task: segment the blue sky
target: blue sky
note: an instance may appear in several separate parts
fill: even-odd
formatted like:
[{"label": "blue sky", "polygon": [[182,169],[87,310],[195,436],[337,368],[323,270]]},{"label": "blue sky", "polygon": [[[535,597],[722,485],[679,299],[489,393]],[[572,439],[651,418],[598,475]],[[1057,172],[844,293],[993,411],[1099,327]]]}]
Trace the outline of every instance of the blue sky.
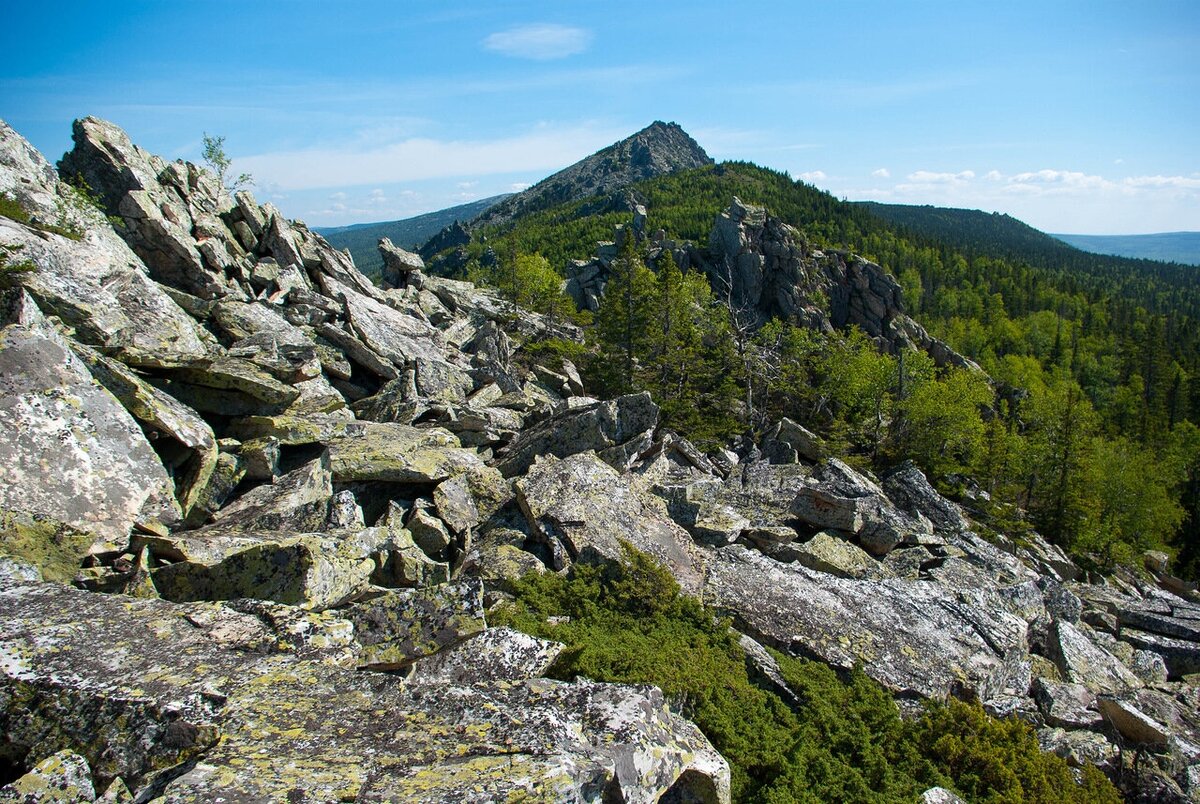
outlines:
[{"label": "blue sky", "polygon": [[716,159],[748,159],[802,177],[840,197],[967,207],[1010,213],[1045,231],[1112,234],[1200,229],[1200,2],[970,2],[556,2],[203,2],[10,3],[1,32],[0,115],[54,161],[70,146],[70,120],[90,113],[116,122],[140,145],[165,157],[198,160],[202,133],[223,134],[236,170],[254,173],[256,195],[313,226],[400,218],[523,187],[659,119],[679,122]]}]

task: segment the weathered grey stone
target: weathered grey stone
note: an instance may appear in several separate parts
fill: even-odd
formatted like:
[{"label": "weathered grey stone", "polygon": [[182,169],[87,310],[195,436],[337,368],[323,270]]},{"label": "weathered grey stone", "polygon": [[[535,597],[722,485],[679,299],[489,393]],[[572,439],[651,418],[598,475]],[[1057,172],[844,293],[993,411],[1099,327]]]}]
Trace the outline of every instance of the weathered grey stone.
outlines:
[{"label": "weathered grey stone", "polygon": [[465,474],[441,482],[433,491],[433,501],[439,518],[448,525],[454,533],[461,534],[476,526],[480,520],[480,513],[472,494],[471,483]]},{"label": "weathered grey stone", "polygon": [[921,804],[967,804],[960,797],[943,787],[933,787],[923,792],[921,798]]},{"label": "weathered grey stone", "polygon": [[244,439],[272,436],[285,445],[322,444],[328,447],[333,477],[336,482],[381,481],[400,483],[433,483],[482,466],[482,461],[475,451],[462,448],[454,435],[440,428],[418,428],[402,424],[353,421],[328,417],[279,417],[249,417],[234,424],[230,431]]},{"label": "weathered grey stone", "polygon": [[610,449],[627,459],[633,456],[621,452],[619,447],[637,442],[657,427],[658,408],[646,392],[564,411],[522,432],[504,449],[497,466],[506,477],[523,474],[538,456],[552,455],[561,458],[591,450],[601,453]]},{"label": "weathered grey stone", "polygon": [[967,531],[969,524],[959,507],[938,493],[918,467],[910,461],[906,462],[886,476],[883,482],[883,488],[888,497],[897,507],[913,516],[923,516],[931,522],[936,530]]},{"label": "weathered grey stone", "polygon": [[417,507],[409,515],[406,526],[412,536],[414,542],[431,558],[445,558],[445,550],[454,541],[444,522],[433,513],[425,508]]},{"label": "weathered grey stone", "polygon": [[411,532],[403,526],[405,510],[393,501],[388,503],[388,509],[381,521],[381,526],[386,529],[388,539],[376,556],[377,569],[372,576],[373,582],[381,586],[407,588],[428,586],[449,582],[450,576],[448,564],[433,560],[416,543]]},{"label": "weathered grey stone", "polygon": [[806,542],[797,542],[792,545],[788,556],[808,568],[846,578],[881,578],[883,574],[877,561],[860,548],[825,531],[821,531]]},{"label": "weathered grey stone", "polygon": [[1110,696],[1099,696],[1098,707],[1105,720],[1127,740],[1137,745],[1156,746],[1166,746],[1171,732],[1163,725],[1143,712],[1131,702]]},{"label": "weathered grey stone", "polygon": [[92,375],[114,395],[154,438],[169,438],[178,443],[185,451],[173,456],[161,446],[158,451],[172,476],[176,496],[184,516],[188,516],[201,499],[218,460],[218,449],[212,429],[196,412],[146,382],[125,366],[101,355],[89,347],[72,342],[72,349],[87,365]]},{"label": "weathered grey stone", "polygon": [[1094,693],[1106,693],[1117,692],[1142,686],[1141,681],[1113,655],[1097,645],[1076,627],[1065,621],[1059,620],[1052,625],[1049,634],[1048,655],[1057,665],[1066,679],[1072,682],[1082,684]]},{"label": "weathered grey stone", "polygon": [[1200,643],[1158,635],[1131,628],[1121,628],[1120,639],[1138,649],[1152,651],[1162,656],[1171,679],[1178,679],[1189,674],[1200,672]]},{"label": "weathered grey stone", "polygon": [[497,681],[514,681],[542,677],[564,648],[562,644],[530,636],[506,627],[486,629],[417,662],[414,667],[413,680],[419,682],[443,682],[463,684]]},{"label": "weathered grey stone", "polygon": [[268,801],[353,799],[387,801],[503,800],[540,795],[555,800],[584,800],[587,791],[614,790],[627,801],[652,802],[670,791],[728,803],[728,767],[692,724],[670,712],[661,693],[652,688],[535,680],[465,686],[442,683],[404,685],[389,675],[354,671],[280,654],[264,655],[221,644],[186,619],[189,609],[158,601],[132,601],[49,585],[0,588],[0,603],[8,615],[0,623],[0,686],[21,696],[21,709],[0,714],[0,734],[20,751],[42,746],[67,747],[88,759],[101,785],[119,776],[139,793],[160,769],[178,768],[164,778],[163,798],[174,801],[257,800]]},{"label": "weathered grey stone", "polygon": [[860,664],[866,673],[894,691],[940,697],[951,691],[979,690],[1003,665],[1003,656],[1024,646],[1024,623],[1005,613],[998,613],[956,600],[953,594],[925,582],[850,580],[818,572],[796,564],[781,564],[739,544],[717,550],[710,561],[704,596],[720,610],[732,616],[737,627],[759,641],[789,653],[817,657],[833,666],[847,668]]},{"label": "weathered grey stone", "polygon": [[818,436],[787,417],[783,417],[771,434],[770,438],[791,447],[801,459],[813,462],[820,461],[824,456],[825,451],[821,440]]},{"label": "weathered grey stone", "polygon": [[379,670],[401,670],[415,661],[457,644],[485,628],[482,584],[476,579],[467,579],[456,583],[427,588],[390,591],[376,598],[349,606],[343,614],[354,626],[356,638],[362,647],[358,660],[360,668]]},{"label": "weathered grey stone", "polygon": [[1075,729],[1095,727],[1100,721],[1101,717],[1096,707],[1096,695],[1080,684],[1058,683],[1039,678],[1034,681],[1033,689],[1035,699],[1048,725]]},{"label": "weathered grey stone", "polygon": [[1169,673],[1165,661],[1161,655],[1150,650],[1136,650],[1129,667],[1145,684],[1150,685],[1162,684],[1168,680]]},{"label": "weathered grey stone", "polygon": [[[359,595],[366,590],[377,565],[362,545],[334,534],[259,531],[237,532],[225,537],[213,530],[206,534],[215,554],[205,555],[194,549],[187,559],[163,567],[153,572],[154,584],[163,598],[177,602],[245,598],[268,600],[319,610],[340,604]],[[159,545],[151,545],[152,550],[163,552]]]},{"label": "weathered grey stone", "polygon": [[84,758],[69,750],[62,750],[41,761],[29,772],[11,783],[0,788],[0,802],[11,802],[23,804],[74,804],[93,801],[96,797],[88,764]]},{"label": "weathered grey stone", "polygon": [[525,477],[516,482],[517,499],[533,533],[544,543],[561,545],[570,560],[596,564],[619,563],[626,559],[621,542],[627,542],[670,570],[685,592],[697,595],[703,582],[705,557],[686,532],[671,520],[660,500],[633,487],[628,480],[602,461],[591,451],[563,458],[549,457],[539,459]]},{"label": "weathered grey stone", "polygon": [[349,490],[343,490],[333,495],[329,502],[328,515],[325,527],[336,530],[363,529],[365,525],[363,510],[359,505],[353,492]]},{"label": "weathered grey stone", "polygon": [[328,453],[323,453],[320,457],[267,484],[252,489],[218,512],[206,530],[228,532],[263,530],[287,530],[299,532],[315,532],[324,528],[328,519],[330,502],[333,495],[333,477]]},{"label": "weathered grey stone", "polygon": [[98,384],[62,337],[45,326],[11,325],[0,330],[0,512],[26,515],[123,544],[134,524],[146,520],[175,521],[181,516],[171,480],[135,420],[108,391]]},{"label": "weathered grey stone", "polygon": [[1102,734],[1090,731],[1080,731],[1049,727],[1038,730],[1038,740],[1042,750],[1052,753],[1067,761],[1072,767],[1081,768],[1090,765],[1105,770],[1116,770],[1119,758],[1119,750]]},{"label": "weathered grey stone", "polygon": [[215,465],[206,483],[196,495],[194,503],[184,522],[185,527],[194,528],[202,526],[212,518],[238,486],[245,474],[245,467],[239,456],[224,452],[219,452]]},{"label": "weathered grey stone", "polygon": [[420,255],[409,252],[394,245],[386,236],[379,241],[378,248],[383,261],[381,280],[384,288],[403,288],[411,286],[420,287],[421,272],[426,268],[424,262]]}]

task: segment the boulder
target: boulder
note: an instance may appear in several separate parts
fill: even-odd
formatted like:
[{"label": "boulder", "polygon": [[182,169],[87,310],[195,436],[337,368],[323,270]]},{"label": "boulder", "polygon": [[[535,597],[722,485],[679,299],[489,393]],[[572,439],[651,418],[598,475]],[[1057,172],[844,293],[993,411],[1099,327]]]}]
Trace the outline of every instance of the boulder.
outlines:
[{"label": "boulder", "polygon": [[1059,620],[1052,625],[1049,633],[1047,649],[1049,657],[1056,663],[1065,679],[1085,686],[1094,693],[1111,693],[1140,687],[1143,683],[1112,654],[1092,641],[1077,627],[1068,622]]},{"label": "boulder", "polygon": [[820,466],[813,475],[814,484],[800,489],[791,503],[791,514],[808,526],[818,529],[830,528],[854,535],[861,546],[873,555],[883,556],[896,546],[929,532],[929,521],[903,513],[897,509],[876,484],[838,459],[831,459]]},{"label": "boulder", "polygon": [[821,531],[807,541],[792,544],[787,557],[811,569],[845,578],[879,578],[884,575],[878,562],[862,549],[826,531]]},{"label": "boulder", "polygon": [[0,735],[15,751],[52,753],[67,747],[87,759],[101,788],[120,776],[139,797],[156,777],[165,800],[382,800],[405,801],[492,800],[542,796],[555,800],[581,800],[608,789],[626,801],[653,802],[666,795],[675,799],[729,802],[729,767],[694,726],[670,710],[662,693],[653,688],[536,679],[508,682],[404,684],[387,674],[363,673],[286,654],[263,654],[221,644],[187,619],[189,609],[161,601],[133,601],[54,585],[0,586],[0,645],[21,663],[0,662],[0,688],[21,703],[0,715]]},{"label": "boulder", "polygon": [[264,530],[311,532],[322,530],[326,526],[333,489],[333,478],[329,456],[326,451],[319,457],[268,484],[261,485],[247,492],[218,512],[206,531],[234,532]]},{"label": "boulder", "polygon": [[455,645],[485,629],[482,584],[475,578],[456,583],[427,588],[390,591],[372,599],[349,606],[342,615],[353,624],[356,639],[362,646],[358,661],[359,668],[378,670],[398,670],[406,668],[415,661]]},{"label": "boulder", "polygon": [[[232,533],[226,536],[217,531],[209,531],[203,536],[213,553],[191,551],[187,559],[161,567],[153,572],[153,582],[163,598],[174,601],[221,600],[252,598],[300,606],[307,609],[320,610],[341,604],[364,593],[377,566],[369,549],[355,540],[328,533],[297,533],[290,531],[253,531]],[[163,553],[162,546],[152,545],[152,550]]]},{"label": "boulder", "polygon": [[384,289],[414,287],[421,287],[422,272],[425,267],[424,261],[419,254],[412,253],[396,246],[386,237],[379,240],[378,249],[383,260],[381,279]]},{"label": "boulder", "polygon": [[91,777],[91,772],[86,759],[69,750],[62,750],[41,761],[29,772],[9,784],[0,787],[0,802],[10,802],[24,804],[74,804],[94,801],[96,796]]},{"label": "boulder", "polygon": [[1096,695],[1081,684],[1059,683],[1039,678],[1033,684],[1034,697],[1048,725],[1074,729],[1095,728],[1102,718],[1097,710]]},{"label": "boulder", "polygon": [[354,421],[329,417],[278,417],[248,417],[233,424],[230,429],[235,436],[246,439],[274,436],[282,445],[324,444],[328,449],[334,482],[379,481],[397,483],[435,483],[483,465],[475,450],[463,449],[454,435],[440,428],[419,428],[403,424]]},{"label": "boulder", "polygon": [[914,517],[922,516],[929,520],[937,531],[945,530],[959,532],[967,530],[970,526],[958,505],[948,500],[936,491],[921,470],[912,461],[907,461],[885,476],[883,483],[883,488],[888,497],[898,508]]},{"label": "boulder", "polygon": [[1165,726],[1140,710],[1134,703],[1113,696],[1099,696],[1098,707],[1105,720],[1127,741],[1140,746],[1165,747],[1171,735],[1170,730]]},{"label": "boulder", "polygon": [[441,682],[463,684],[497,681],[519,681],[543,676],[564,648],[562,644],[530,636],[506,627],[486,629],[432,655],[419,660],[414,667],[413,680],[419,682]]},{"label": "boulder", "polygon": [[572,455],[564,459],[548,457],[537,460],[526,476],[516,482],[517,500],[536,539],[550,546],[552,554],[565,556],[565,560],[595,564],[622,563],[625,559],[624,542],[645,553],[671,572],[685,592],[698,595],[703,581],[705,556],[684,530],[671,520],[660,500],[635,488],[630,481],[589,451]]},{"label": "boulder", "polygon": [[627,469],[635,455],[649,445],[649,436],[657,426],[659,410],[648,393],[623,396],[608,402],[598,402],[578,408],[569,408],[521,432],[502,452],[496,465],[506,477],[523,474],[538,456],[549,455],[562,458],[591,450],[596,452],[619,470]]},{"label": "boulder", "polygon": [[1109,772],[1115,771],[1119,764],[1120,755],[1118,749],[1105,735],[1091,731],[1068,730],[1058,727],[1040,728],[1037,733],[1039,744],[1042,750],[1052,753],[1065,760],[1074,768],[1080,768],[1090,765]]},{"label": "boulder", "polygon": [[714,551],[705,585],[705,597],[721,612],[732,617],[737,628],[765,644],[794,655],[814,656],[834,666],[848,669],[857,666],[894,692],[934,697],[980,690],[1003,666],[1003,656],[1024,646],[1025,624],[1011,616],[958,601],[952,593],[926,582],[852,580],[819,572],[797,564],[782,564],[738,544]]},{"label": "boulder", "polygon": [[1194,641],[1169,637],[1129,628],[1122,628],[1120,632],[1121,641],[1127,643],[1135,648],[1154,652],[1162,657],[1171,679],[1179,679],[1187,675],[1200,672],[1200,643]]},{"label": "boulder", "polygon": [[0,513],[29,517],[123,545],[135,524],[152,520],[172,523],[181,516],[171,480],[140,426],[111,393],[97,383],[63,338],[43,323],[34,326],[12,325],[0,329]]}]

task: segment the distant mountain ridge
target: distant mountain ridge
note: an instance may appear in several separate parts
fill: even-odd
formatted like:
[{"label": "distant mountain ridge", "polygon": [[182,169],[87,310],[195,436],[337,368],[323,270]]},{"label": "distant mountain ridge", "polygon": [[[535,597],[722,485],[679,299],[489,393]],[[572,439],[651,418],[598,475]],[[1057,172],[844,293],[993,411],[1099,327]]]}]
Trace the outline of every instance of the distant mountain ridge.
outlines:
[{"label": "distant mountain ridge", "polygon": [[684,170],[711,165],[713,161],[698,143],[677,124],[656,121],[644,129],[546,178],[529,188],[508,198],[485,211],[471,223],[472,228],[506,224],[517,218],[558,205],[592,196],[609,194],[640,181]]},{"label": "distant mountain ridge", "polygon": [[322,227],[313,229],[338,249],[349,249],[357,267],[369,276],[378,276],[383,263],[377,248],[378,241],[387,236],[395,245],[408,250],[415,250],[441,230],[457,221],[468,222],[511,195],[506,193],[400,220],[372,223],[356,224],[343,227]]},{"label": "distant mountain ridge", "polygon": [[1138,235],[1105,235],[1051,234],[1056,238],[1087,252],[1131,258],[1148,259],[1200,266],[1200,232],[1167,232]]}]

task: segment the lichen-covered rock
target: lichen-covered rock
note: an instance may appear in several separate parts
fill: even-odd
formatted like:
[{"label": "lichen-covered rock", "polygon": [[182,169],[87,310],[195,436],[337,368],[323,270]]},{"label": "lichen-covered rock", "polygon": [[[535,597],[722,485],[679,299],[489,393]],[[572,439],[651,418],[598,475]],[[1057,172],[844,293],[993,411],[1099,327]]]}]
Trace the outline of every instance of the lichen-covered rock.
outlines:
[{"label": "lichen-covered rock", "polygon": [[1110,696],[1099,696],[1098,707],[1105,720],[1126,740],[1136,745],[1165,747],[1171,735],[1169,729],[1142,711],[1132,702]]},{"label": "lichen-covered rock", "polygon": [[600,453],[619,469],[625,469],[636,454],[636,449],[621,449],[630,445],[649,446],[640,440],[656,428],[658,420],[658,408],[647,393],[623,396],[608,402],[597,402],[578,408],[569,408],[521,432],[504,450],[497,465],[506,478],[525,473],[537,457],[550,455],[562,458],[588,451]]},{"label": "lichen-covered rock", "polygon": [[811,569],[847,578],[881,578],[884,574],[879,563],[862,549],[825,531],[821,531],[808,541],[791,545],[787,557]]},{"label": "lichen-covered rock", "polygon": [[795,564],[781,564],[741,545],[734,545],[717,550],[709,563],[704,595],[721,611],[732,616],[737,627],[759,641],[789,653],[817,657],[833,666],[847,668],[860,664],[866,673],[892,690],[940,698],[951,692],[977,692],[1004,670],[1003,657],[1024,647],[1025,624],[1008,614],[992,612],[958,600],[954,594],[931,583],[895,580],[873,581],[840,578]]},{"label": "lichen-covered rock", "polygon": [[15,704],[0,713],[0,736],[15,749],[46,757],[66,748],[86,757],[101,787],[120,776],[139,796],[160,772],[164,801],[254,800],[489,801],[526,797],[565,800],[593,800],[606,790],[628,802],[654,802],[670,790],[702,801],[729,802],[728,766],[695,727],[671,711],[655,688],[541,680],[458,685],[447,683],[404,684],[387,674],[361,673],[287,654],[261,654],[215,640],[210,627],[193,625],[190,607],[90,594],[57,585],[0,586],[0,691]]},{"label": "lichen-covered rock", "polygon": [[[365,592],[377,565],[365,547],[353,539],[341,538],[337,534],[266,531],[238,531],[222,537],[218,531],[207,531],[200,539],[212,543],[213,553],[206,555],[194,550],[188,558],[154,570],[153,581],[162,597],[175,601],[222,600],[254,598],[296,605],[319,610],[342,603]],[[152,550],[164,551],[162,547],[152,546]]]},{"label": "lichen-covered rock", "polygon": [[1105,771],[1116,770],[1119,758],[1119,750],[1105,735],[1092,731],[1068,730],[1058,727],[1046,727],[1038,730],[1037,736],[1041,749],[1054,754],[1065,760],[1073,767],[1080,768],[1090,765]]},{"label": "lichen-covered rock", "polygon": [[324,444],[328,449],[334,482],[379,481],[398,483],[433,483],[482,466],[482,461],[474,450],[462,448],[454,435],[440,428],[418,428],[403,424],[354,421],[325,417],[250,417],[235,424],[232,429],[234,435],[247,439],[268,436],[276,437],[283,445]]},{"label": "lichen-covered rock", "polygon": [[649,555],[669,570],[687,593],[697,595],[703,582],[705,557],[686,532],[671,520],[660,500],[639,490],[593,452],[584,452],[562,459],[551,457],[539,459],[526,476],[516,482],[517,499],[533,533],[551,548],[551,552],[564,551],[566,560],[596,564],[619,563],[625,560],[622,541]]},{"label": "lichen-covered rock", "polygon": [[883,488],[888,497],[897,507],[913,516],[923,516],[931,522],[936,530],[957,532],[967,530],[969,525],[960,508],[937,492],[920,469],[909,460],[883,478]]},{"label": "lichen-covered rock", "polygon": [[333,478],[328,453],[322,453],[320,457],[277,479],[274,483],[261,485],[247,492],[230,504],[220,510],[206,530],[227,532],[271,530],[305,532],[315,532],[324,529],[328,519],[330,502],[333,495]]},{"label": "lichen-covered rock", "polygon": [[108,391],[96,382],[63,338],[45,325],[11,325],[0,330],[0,512],[30,517],[42,522],[57,522],[69,529],[94,533],[96,537],[123,544],[134,524],[143,520],[176,521],[180,513],[170,478],[136,421]]},{"label": "lichen-covered rock", "polygon": [[514,681],[542,677],[564,648],[562,644],[530,636],[506,627],[486,629],[432,655],[420,660],[415,664],[412,680],[420,682],[445,682],[463,684],[496,681]]},{"label": "lichen-covered rock", "polygon": [[1096,696],[1082,684],[1058,683],[1039,678],[1034,683],[1034,695],[1039,707],[1048,725],[1075,729],[1095,727],[1102,719],[1096,705]]},{"label": "lichen-covered rock", "polygon": [[1082,684],[1095,693],[1112,693],[1142,687],[1142,682],[1112,654],[1092,641],[1077,627],[1065,621],[1056,621],[1050,630],[1048,647],[1049,657],[1055,662],[1066,679],[1074,683]]},{"label": "lichen-covered rock", "polygon": [[362,647],[358,661],[361,668],[380,670],[403,669],[418,659],[431,655],[456,644],[485,628],[482,584],[476,579],[467,579],[457,583],[426,588],[391,591],[373,599],[351,605],[343,614],[354,626],[356,638]]},{"label": "lichen-covered rock", "polygon": [[69,750],[63,750],[41,761],[29,772],[11,783],[0,788],[0,802],[18,804],[74,804],[94,801],[96,797],[88,764],[84,758]]}]

